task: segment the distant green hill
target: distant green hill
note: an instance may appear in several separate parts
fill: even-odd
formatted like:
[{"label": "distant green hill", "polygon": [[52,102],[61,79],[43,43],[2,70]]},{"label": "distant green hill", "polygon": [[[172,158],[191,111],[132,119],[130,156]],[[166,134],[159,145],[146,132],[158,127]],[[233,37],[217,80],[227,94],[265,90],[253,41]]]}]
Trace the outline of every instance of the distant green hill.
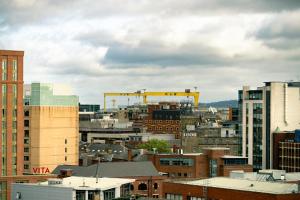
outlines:
[{"label": "distant green hill", "polygon": [[221,101],[208,103],[201,103],[199,104],[200,108],[207,107],[207,108],[211,106],[211,107],[220,108],[235,107],[237,108],[238,106],[238,101],[236,100],[229,100],[225,101]]}]

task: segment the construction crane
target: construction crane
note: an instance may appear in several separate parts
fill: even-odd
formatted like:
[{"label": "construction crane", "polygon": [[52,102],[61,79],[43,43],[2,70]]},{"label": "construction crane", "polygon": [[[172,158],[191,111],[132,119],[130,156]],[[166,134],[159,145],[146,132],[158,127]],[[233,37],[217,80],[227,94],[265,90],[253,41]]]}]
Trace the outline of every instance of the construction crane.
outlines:
[{"label": "construction crane", "polygon": [[104,93],[104,111],[106,111],[106,97],[109,96],[128,96],[143,97],[143,103],[146,104],[147,104],[147,97],[150,96],[179,96],[194,97],[194,107],[198,109],[198,105],[200,93],[195,91],[196,92],[192,92],[188,89],[187,89],[183,92],[144,92],[139,91],[131,93],[113,92],[115,93]]}]

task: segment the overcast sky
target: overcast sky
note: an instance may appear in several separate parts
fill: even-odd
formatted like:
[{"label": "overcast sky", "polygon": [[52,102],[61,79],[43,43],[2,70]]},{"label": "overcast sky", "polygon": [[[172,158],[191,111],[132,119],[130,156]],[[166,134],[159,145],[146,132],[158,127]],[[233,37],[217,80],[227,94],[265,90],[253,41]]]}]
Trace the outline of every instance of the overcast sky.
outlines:
[{"label": "overcast sky", "polygon": [[265,81],[284,81],[300,79],[300,0],[140,0],[0,0],[0,49],[25,50],[24,79],[26,83],[35,82],[45,82],[66,83],[71,85],[82,103],[103,103],[102,92],[133,92],[144,88],[148,91],[182,91],[186,88],[192,88],[196,86],[201,93],[200,102],[206,102],[233,99],[237,99],[237,92],[243,85],[260,86]]}]

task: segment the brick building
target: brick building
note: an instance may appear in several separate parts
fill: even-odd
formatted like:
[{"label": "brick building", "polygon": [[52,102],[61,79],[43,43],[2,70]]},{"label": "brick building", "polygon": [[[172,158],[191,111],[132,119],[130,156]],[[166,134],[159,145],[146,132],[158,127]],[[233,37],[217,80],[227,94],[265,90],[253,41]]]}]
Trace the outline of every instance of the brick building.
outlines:
[{"label": "brick building", "polygon": [[273,163],[274,169],[286,170],[288,172],[300,172],[300,130],[295,130],[297,131],[283,132],[277,132],[273,134]]},{"label": "brick building", "polygon": [[166,174],[172,178],[202,178],[220,176],[228,176],[230,171],[235,170],[243,170],[248,172],[252,172],[252,166],[247,164],[247,158],[236,156],[232,156],[228,155],[228,148],[207,148],[204,153],[178,154],[152,154],[148,155],[148,159],[151,160],[158,171]]},{"label": "brick building", "polygon": [[298,184],[283,183],[262,181],[246,180],[229,178],[225,177],[216,177],[214,178],[206,179],[189,181],[185,180],[179,180],[164,182],[163,187],[163,194],[166,199],[173,200],[177,199],[184,200],[202,200],[206,199],[223,200],[251,200],[255,199],[264,200],[295,200],[300,199],[299,186]]},{"label": "brick building", "polygon": [[164,133],[174,134],[177,139],[180,138],[181,127],[180,124],[180,107],[178,103],[162,102],[161,103],[148,105],[148,115],[144,120],[144,124],[146,125],[147,129],[148,132],[157,133],[161,134]]},{"label": "brick building", "polygon": [[162,198],[163,196],[162,186],[163,182],[166,178],[165,176],[161,176],[150,161],[144,162],[102,162],[98,164],[91,165],[87,167],[79,166],[62,165],[58,167],[52,172],[60,177],[74,176],[89,177],[98,177],[121,178],[126,178],[135,179],[131,186],[131,194],[141,196],[146,196],[156,198]]},{"label": "brick building", "polygon": [[0,153],[1,157],[0,166],[0,199],[6,199],[10,190],[10,183],[14,178],[23,174],[23,144],[24,140],[23,99],[23,61],[24,51],[18,51],[0,50],[0,60],[1,66],[0,70],[1,76],[0,88],[1,94],[0,103],[2,110],[0,117],[1,122],[2,120],[0,143]]}]

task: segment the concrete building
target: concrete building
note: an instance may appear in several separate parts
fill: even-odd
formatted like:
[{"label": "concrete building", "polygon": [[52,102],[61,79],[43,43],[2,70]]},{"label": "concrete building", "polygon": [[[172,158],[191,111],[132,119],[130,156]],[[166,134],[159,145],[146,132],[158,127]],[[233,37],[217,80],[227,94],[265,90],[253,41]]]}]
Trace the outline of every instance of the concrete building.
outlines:
[{"label": "concrete building", "polygon": [[266,82],[265,86],[257,88],[256,90],[252,90],[247,86],[243,87],[243,90],[239,90],[239,104],[241,125],[242,143],[243,148],[242,151],[243,156],[247,156],[249,164],[253,165],[255,170],[273,168],[272,164],[273,162],[273,133],[278,130],[285,131],[292,131],[300,128],[300,112],[295,111],[300,109],[300,82]]},{"label": "concrete building", "polygon": [[122,197],[126,197],[130,196],[130,183],[135,181],[132,179],[106,178],[75,177],[69,177],[62,179],[50,179],[46,182],[44,182],[37,184],[21,183],[17,183],[13,184],[13,189],[11,195],[12,199],[29,200],[90,200],[109,200]]},{"label": "concrete building", "polygon": [[203,200],[207,199],[228,200],[252,200],[256,199],[273,200],[295,200],[300,199],[299,186],[298,184],[261,181],[229,178],[227,177],[216,177],[214,178],[205,179],[199,180],[171,180],[167,182],[164,182],[163,188],[164,192],[164,197],[169,200]]},{"label": "concrete building", "polygon": [[79,157],[79,151],[78,104],[78,97],[72,94],[71,90],[67,86],[61,85],[36,83],[32,83],[30,87],[25,92],[25,123],[24,170],[25,173],[34,174],[42,174],[49,173],[58,165],[64,164],[77,165]]},{"label": "concrete building", "polygon": [[238,156],[239,144],[239,137],[237,137],[233,128],[227,127],[217,127],[205,126],[201,126],[192,131],[191,131],[183,133],[182,138],[182,143],[183,149],[185,153],[195,153],[197,152],[202,153],[204,148],[216,147],[220,147],[229,148],[230,150],[230,155],[233,155]]}]

